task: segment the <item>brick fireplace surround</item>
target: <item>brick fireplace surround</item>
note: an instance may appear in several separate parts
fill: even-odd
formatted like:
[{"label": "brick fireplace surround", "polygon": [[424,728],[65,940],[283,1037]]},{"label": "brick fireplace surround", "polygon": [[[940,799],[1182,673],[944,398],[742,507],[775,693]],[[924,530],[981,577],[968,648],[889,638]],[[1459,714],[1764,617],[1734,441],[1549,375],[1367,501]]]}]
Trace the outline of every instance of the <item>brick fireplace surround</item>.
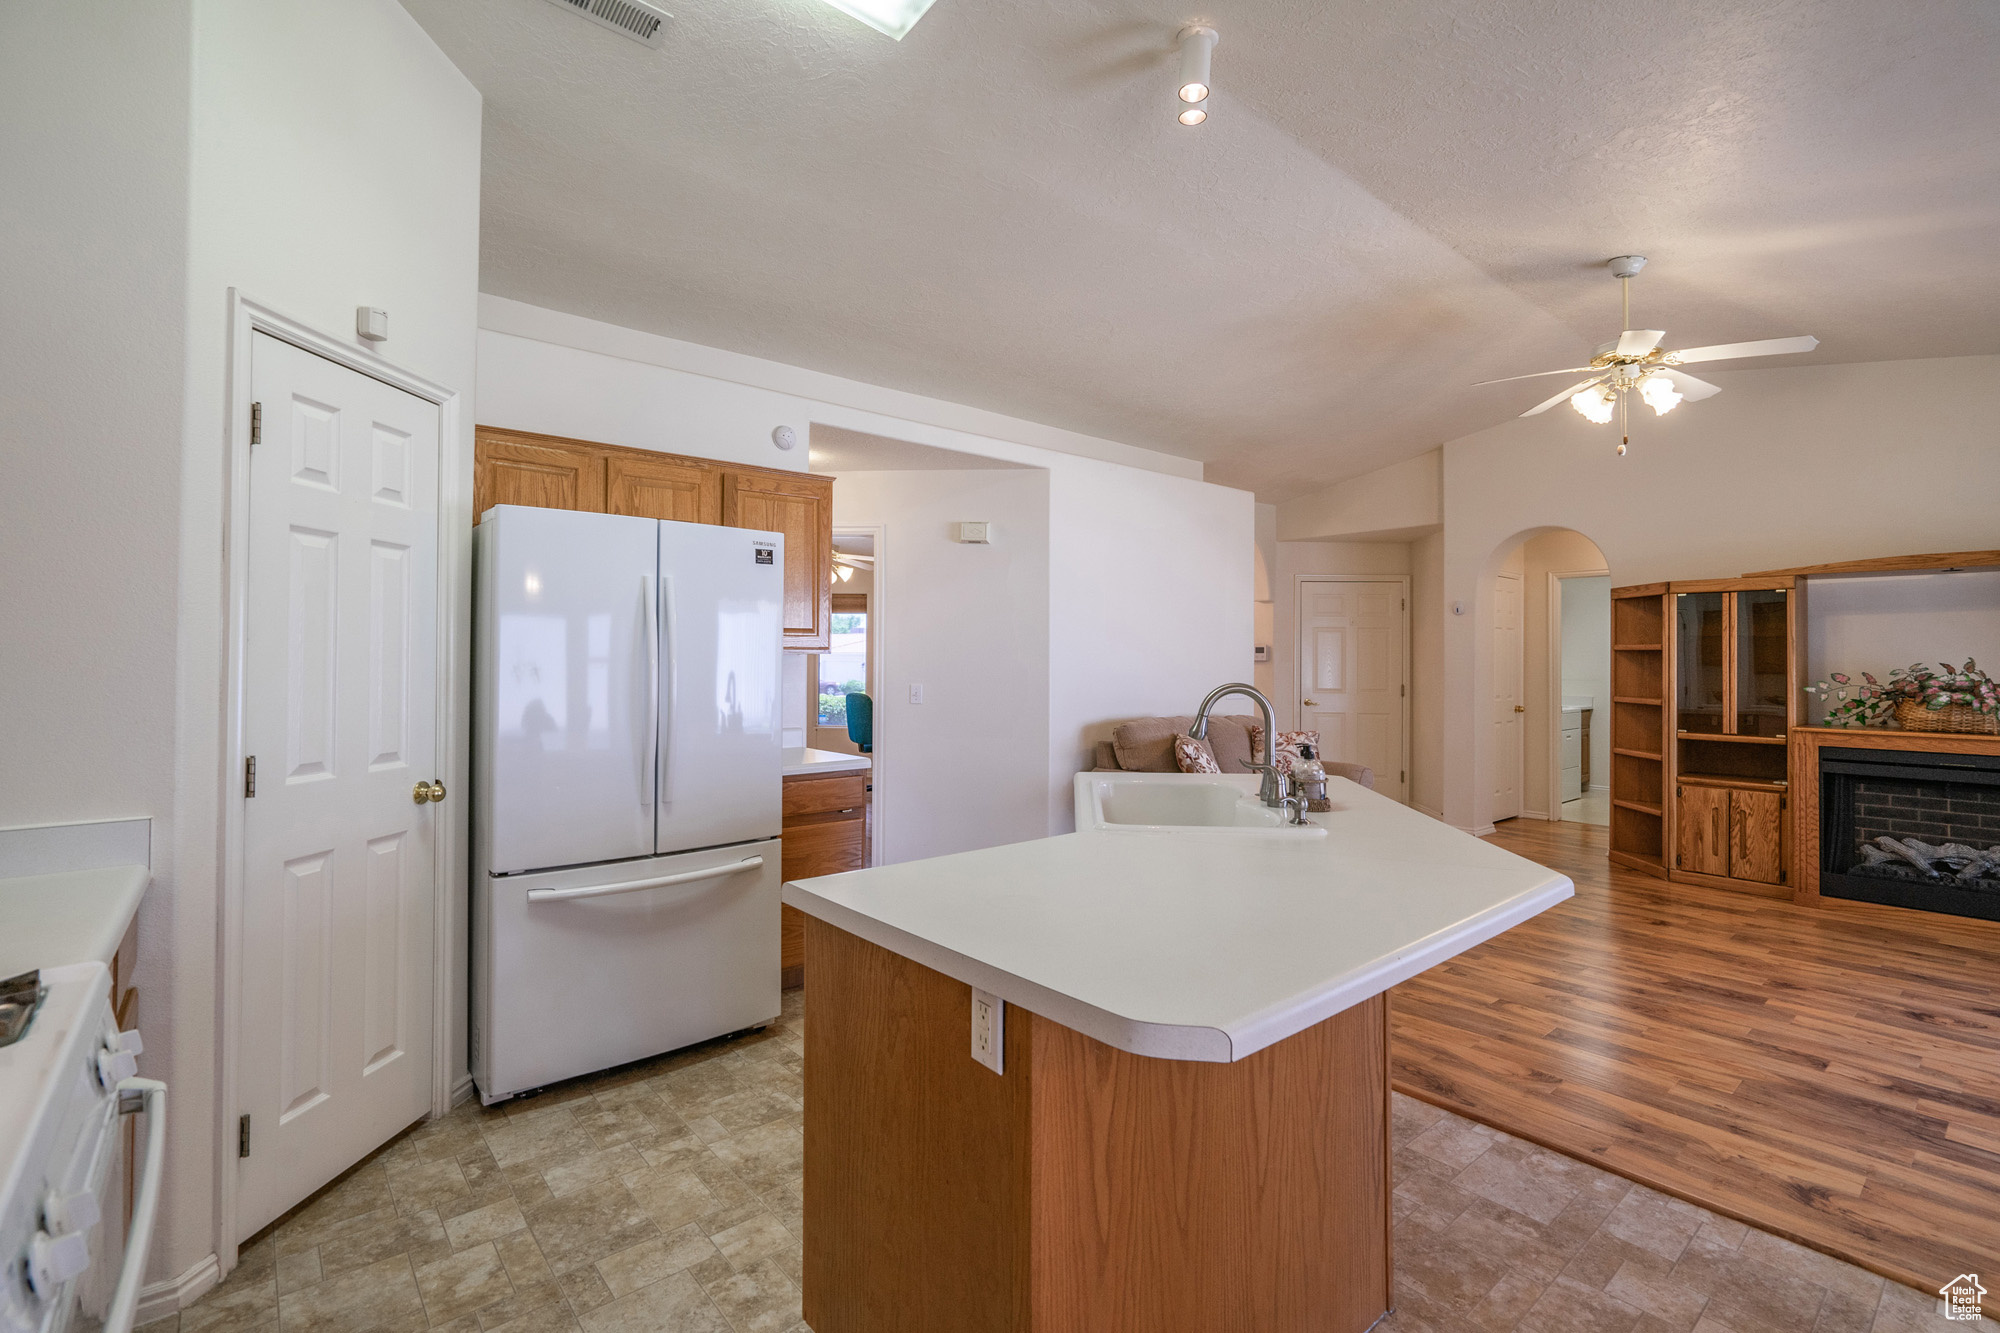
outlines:
[{"label": "brick fireplace surround", "polygon": [[[1792,787],[1790,844],[1794,901],[1807,906],[1842,906],[1847,900],[1821,893],[1821,749],[1828,748],[1857,752],[1897,751],[1940,756],[1976,755],[2000,758],[2000,736],[1920,732],[1867,728],[1795,727],[1790,731]],[[1986,846],[2000,841],[2000,837],[1987,837],[1961,814],[1958,818],[1968,826],[1955,840]],[[1910,832],[1921,837],[1926,830],[1912,824]]]}]

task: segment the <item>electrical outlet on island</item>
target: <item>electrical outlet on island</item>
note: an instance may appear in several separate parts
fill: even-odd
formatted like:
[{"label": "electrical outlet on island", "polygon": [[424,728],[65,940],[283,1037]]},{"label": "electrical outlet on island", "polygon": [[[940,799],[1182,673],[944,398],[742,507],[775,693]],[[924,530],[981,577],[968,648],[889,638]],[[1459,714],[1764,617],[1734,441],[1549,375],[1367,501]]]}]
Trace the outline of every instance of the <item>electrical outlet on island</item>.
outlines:
[{"label": "electrical outlet on island", "polygon": [[1004,1002],[998,997],[974,988],[971,992],[971,1052],[973,1059],[998,1074],[1003,1074],[1004,1034]]}]

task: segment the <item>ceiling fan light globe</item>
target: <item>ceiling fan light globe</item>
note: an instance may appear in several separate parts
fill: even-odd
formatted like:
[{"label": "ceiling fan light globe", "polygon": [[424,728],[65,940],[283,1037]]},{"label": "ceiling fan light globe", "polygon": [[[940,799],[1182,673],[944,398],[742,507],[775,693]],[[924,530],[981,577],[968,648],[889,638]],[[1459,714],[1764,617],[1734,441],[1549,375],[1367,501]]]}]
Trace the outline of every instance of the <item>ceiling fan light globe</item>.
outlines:
[{"label": "ceiling fan light globe", "polygon": [[1654,409],[1657,415],[1664,415],[1681,402],[1684,396],[1668,377],[1651,373],[1640,381],[1639,392],[1646,404]]},{"label": "ceiling fan light globe", "polygon": [[1614,415],[1614,398],[1594,386],[1572,395],[1569,401],[1576,411],[1595,424],[1608,424]]}]

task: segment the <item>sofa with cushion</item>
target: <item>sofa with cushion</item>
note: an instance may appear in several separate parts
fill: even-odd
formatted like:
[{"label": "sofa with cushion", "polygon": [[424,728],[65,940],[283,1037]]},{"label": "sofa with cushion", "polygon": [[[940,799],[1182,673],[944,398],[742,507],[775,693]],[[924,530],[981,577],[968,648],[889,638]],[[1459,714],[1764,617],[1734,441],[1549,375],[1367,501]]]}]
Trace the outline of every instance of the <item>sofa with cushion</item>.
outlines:
[{"label": "sofa with cushion", "polygon": [[[1174,747],[1175,737],[1186,735],[1195,720],[1190,716],[1139,718],[1117,725],[1110,740],[1096,744],[1095,771],[1179,772]],[[1210,715],[1207,742],[1218,765],[1224,773],[1243,774],[1250,772],[1244,765],[1260,755],[1261,747],[1253,755],[1252,732],[1260,723],[1253,717],[1231,714]],[[1346,778],[1372,790],[1374,783],[1372,768],[1362,765],[1322,759],[1328,776]]]}]

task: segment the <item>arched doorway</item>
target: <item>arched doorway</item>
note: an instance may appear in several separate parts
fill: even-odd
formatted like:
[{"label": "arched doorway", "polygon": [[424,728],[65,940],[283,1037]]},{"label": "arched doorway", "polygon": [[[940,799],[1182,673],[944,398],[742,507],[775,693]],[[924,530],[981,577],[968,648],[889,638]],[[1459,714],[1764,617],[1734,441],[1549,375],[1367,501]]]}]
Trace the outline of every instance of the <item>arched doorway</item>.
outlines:
[{"label": "arched doorway", "polygon": [[1588,536],[1568,528],[1540,528],[1519,533],[1498,545],[1487,565],[1491,600],[1491,682],[1482,725],[1489,729],[1483,790],[1488,794],[1490,823],[1519,818],[1605,823],[1608,815],[1609,746],[1610,570],[1601,549]]}]

